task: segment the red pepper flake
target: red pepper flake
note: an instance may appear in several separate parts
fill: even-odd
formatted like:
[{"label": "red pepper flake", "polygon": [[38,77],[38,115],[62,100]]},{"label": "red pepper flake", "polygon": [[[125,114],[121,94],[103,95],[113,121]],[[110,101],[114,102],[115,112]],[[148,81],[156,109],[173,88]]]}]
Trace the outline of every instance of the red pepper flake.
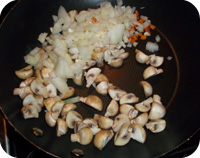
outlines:
[{"label": "red pepper flake", "polygon": [[97,21],[98,20],[94,17],[92,17],[92,20],[95,24]]}]

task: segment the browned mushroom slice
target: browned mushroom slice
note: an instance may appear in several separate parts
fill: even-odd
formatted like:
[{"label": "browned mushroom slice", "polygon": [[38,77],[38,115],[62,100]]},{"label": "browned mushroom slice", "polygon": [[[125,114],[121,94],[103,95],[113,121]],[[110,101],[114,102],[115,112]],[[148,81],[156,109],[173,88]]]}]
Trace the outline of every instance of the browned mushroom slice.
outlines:
[{"label": "browned mushroom slice", "polygon": [[31,105],[30,104],[35,106],[37,109],[39,113],[41,110],[41,108],[36,99],[34,95],[33,94],[29,94],[24,98],[23,102],[23,106],[27,105]]},{"label": "browned mushroom slice", "polygon": [[69,104],[65,104],[63,107],[61,112],[61,116],[64,116],[62,117],[66,116],[69,111],[74,110],[77,108],[77,105],[70,103]]},{"label": "browned mushroom slice", "polygon": [[94,138],[94,146],[100,150],[102,150],[106,145],[112,138],[114,135],[113,131],[111,130],[102,130],[96,134]]},{"label": "browned mushroom slice", "polygon": [[33,105],[26,105],[22,107],[21,111],[23,114],[24,119],[34,118],[38,118],[39,116],[39,114],[37,108]]},{"label": "browned mushroom slice", "polygon": [[108,93],[111,98],[117,101],[119,101],[122,96],[128,93],[125,92],[125,91],[115,86],[110,86],[108,89]]},{"label": "browned mushroom slice", "polygon": [[145,81],[140,81],[141,86],[142,85],[144,92],[145,96],[148,97],[152,95],[153,93],[153,88],[149,82]]},{"label": "browned mushroom slice", "polygon": [[82,121],[83,119],[81,115],[77,112],[72,110],[73,111],[69,111],[67,114],[66,119],[67,124],[70,129],[74,129],[75,122],[78,121]]},{"label": "browned mushroom slice", "polygon": [[153,76],[157,75],[161,73],[163,73],[163,69],[159,68],[161,69],[158,69],[152,66],[150,66],[146,68],[143,73],[143,78],[146,79],[147,79]]},{"label": "browned mushroom slice", "polygon": [[67,133],[68,129],[68,127],[66,121],[64,119],[58,118],[57,121],[57,136],[59,137]]},{"label": "browned mushroom slice", "polygon": [[87,124],[91,130],[92,130],[93,134],[94,135],[100,131],[102,129],[99,128],[96,120],[92,118],[87,118],[83,120],[83,123]]},{"label": "browned mushroom slice", "polygon": [[147,63],[149,61],[150,57],[141,51],[137,49],[135,50],[136,56],[136,61],[142,64]]},{"label": "browned mushroom slice", "polygon": [[86,104],[99,111],[102,111],[103,107],[103,105],[102,101],[98,96],[94,95],[90,95],[87,97],[81,97],[79,98],[81,102],[85,103]]},{"label": "browned mushroom slice", "polygon": [[144,112],[146,113],[143,113],[138,116],[132,120],[131,119],[131,124],[138,124],[142,126],[144,126],[148,121],[148,113]]},{"label": "browned mushroom slice", "polygon": [[114,123],[112,127],[115,132],[117,132],[125,122],[127,125],[130,125],[130,121],[128,116],[125,114],[119,114],[115,117],[114,122]]},{"label": "browned mushroom slice", "polygon": [[33,72],[32,65],[29,65],[19,70],[16,70],[15,72],[16,76],[20,78],[21,79],[26,79],[32,76],[33,74]]},{"label": "browned mushroom slice", "polygon": [[152,105],[149,115],[149,119],[153,120],[163,118],[164,117],[166,113],[166,109],[162,104],[157,102],[153,102]]},{"label": "browned mushroom slice", "polygon": [[153,120],[149,122],[146,124],[146,128],[150,130],[150,131],[154,133],[158,133],[162,131],[166,128],[166,121],[162,119],[155,119],[157,120]]},{"label": "browned mushroom slice", "polygon": [[120,104],[131,103],[135,103],[139,101],[139,99],[140,98],[136,97],[136,95],[132,93],[130,93],[123,95],[120,99]]},{"label": "browned mushroom slice", "polygon": [[117,132],[114,138],[114,145],[119,146],[123,146],[125,145],[130,141],[131,137],[129,130],[128,132],[129,126],[129,125],[125,123],[121,126],[121,127]]},{"label": "browned mushroom slice", "polygon": [[104,65],[103,61],[104,57],[104,53],[100,51],[98,51],[94,52],[91,56],[91,58],[95,60],[97,64],[98,67],[102,67]]},{"label": "browned mushroom slice", "polygon": [[129,127],[129,131],[131,134],[131,138],[141,143],[144,143],[146,140],[146,131],[145,130],[141,125],[137,124],[131,124]]},{"label": "browned mushroom slice", "polygon": [[151,107],[151,103],[153,102],[153,98],[151,97],[149,97],[149,98],[139,103],[135,104],[135,107],[138,111],[143,112],[148,112],[149,111]]},{"label": "browned mushroom slice", "polygon": [[119,109],[119,105],[118,105],[117,101],[116,101],[113,99],[112,99],[108,106],[106,110],[105,116],[107,117],[114,116],[116,115]]},{"label": "browned mushroom slice", "polygon": [[98,114],[94,114],[94,118],[98,123],[99,127],[103,129],[107,129],[111,128],[113,124],[113,120],[109,118]]},{"label": "browned mushroom slice", "polygon": [[109,80],[104,74],[100,73],[97,77],[94,82],[96,82],[94,83],[98,82],[96,83],[104,81],[109,82]]},{"label": "browned mushroom slice", "polygon": [[47,124],[51,127],[54,127],[56,124],[56,120],[58,119],[54,116],[53,112],[47,111],[46,110],[45,116],[45,120]]},{"label": "browned mushroom slice", "polygon": [[28,94],[32,94],[33,93],[30,87],[23,87],[21,88],[14,88],[13,93],[13,95],[19,95],[21,99],[24,99]]},{"label": "browned mushroom slice", "polygon": [[100,68],[92,68],[88,70],[85,76],[87,77],[85,77],[86,79],[86,83],[87,81],[86,86],[88,89],[94,82],[99,74],[100,74],[101,70]]}]

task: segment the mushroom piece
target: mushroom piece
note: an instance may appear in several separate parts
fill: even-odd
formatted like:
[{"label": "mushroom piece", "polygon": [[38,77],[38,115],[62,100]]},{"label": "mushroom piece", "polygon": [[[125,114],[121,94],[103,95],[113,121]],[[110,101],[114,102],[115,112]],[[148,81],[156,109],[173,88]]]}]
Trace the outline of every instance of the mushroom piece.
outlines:
[{"label": "mushroom piece", "polygon": [[71,135],[71,141],[74,142],[78,142],[82,145],[87,145],[92,141],[93,135],[93,134],[90,128],[86,127],[84,128],[82,128],[78,133],[72,134]]},{"label": "mushroom piece", "polygon": [[46,110],[45,116],[45,120],[47,124],[51,127],[54,127],[56,124],[56,120],[58,119],[54,116],[53,112],[47,111]]},{"label": "mushroom piece", "polygon": [[158,103],[162,104],[161,101],[161,97],[159,95],[155,94],[153,96],[153,101]]},{"label": "mushroom piece", "polygon": [[94,82],[99,74],[100,74],[101,70],[100,68],[92,68],[88,70],[85,76],[86,76],[86,87],[89,88]]},{"label": "mushroom piece", "polygon": [[76,85],[81,86],[82,86],[83,82],[83,72],[82,70],[80,74],[75,74],[73,78],[73,81]]},{"label": "mushroom piece", "polygon": [[65,91],[65,93],[60,94],[60,98],[63,99],[69,98],[70,97],[74,95],[75,91],[76,90],[72,87],[69,87],[68,90]]},{"label": "mushroom piece", "polygon": [[82,117],[78,112],[74,111],[69,111],[66,117],[66,121],[68,126],[70,129],[74,129],[75,122],[77,121],[81,121],[84,119]]},{"label": "mushroom piece", "polygon": [[24,119],[34,118],[38,118],[39,116],[39,114],[37,108],[33,105],[26,105],[22,107],[21,111],[23,114]]},{"label": "mushroom piece", "polygon": [[135,107],[138,111],[143,112],[148,112],[149,111],[151,107],[151,103],[153,102],[153,98],[151,97],[147,98],[149,99],[144,100],[144,101],[137,104],[135,104]]},{"label": "mushroom piece", "polygon": [[106,110],[105,116],[107,117],[114,116],[116,115],[119,109],[119,106],[116,100],[112,99],[108,106]]},{"label": "mushroom piece", "polygon": [[154,133],[158,133],[162,131],[166,128],[166,121],[163,119],[155,119],[157,120],[153,120],[149,122],[146,124],[146,128],[150,130],[150,131]]},{"label": "mushroom piece", "polygon": [[108,89],[108,93],[112,99],[117,100],[115,101],[119,101],[122,96],[128,93],[123,90],[115,86],[110,86]]},{"label": "mushroom piece", "polygon": [[102,111],[103,107],[103,102],[102,101],[98,96],[94,95],[90,95],[87,97],[80,97],[79,100],[84,103],[99,111]]},{"label": "mushroom piece", "polygon": [[136,61],[142,64],[147,63],[149,61],[150,57],[141,51],[137,49],[135,50],[136,56]]},{"label": "mushroom piece", "polygon": [[59,96],[55,96],[57,97],[52,97],[45,99],[43,103],[44,103],[44,105],[47,110],[47,111],[51,111],[52,107],[57,101],[61,100]]},{"label": "mushroom piece", "polygon": [[150,83],[146,81],[140,81],[141,86],[142,85],[144,92],[145,96],[148,97],[152,95],[153,93],[153,89]]},{"label": "mushroom piece", "polygon": [[78,133],[82,128],[88,127],[89,129],[89,126],[83,122],[81,121],[76,121],[74,127],[74,133]]},{"label": "mushroom piece", "polygon": [[61,112],[64,105],[64,101],[60,100],[61,101],[57,101],[52,107],[51,110],[54,114],[55,116],[56,114],[56,118],[58,118]]},{"label": "mushroom piece", "polygon": [[100,82],[95,88],[96,90],[99,94],[106,95],[107,94],[108,88],[109,87],[108,82],[104,81]]},{"label": "mushroom piece", "polygon": [[57,91],[56,87],[52,84],[48,84],[46,87],[47,93],[48,93],[48,97],[56,97],[57,95]]},{"label": "mushroom piece", "polygon": [[139,101],[139,99],[140,98],[136,97],[136,95],[132,93],[127,93],[129,94],[126,94],[121,97],[119,102],[121,103],[119,104],[131,103],[135,103]]},{"label": "mushroom piece", "polygon": [[153,67],[158,67],[162,65],[164,61],[164,57],[158,56],[157,57],[154,53],[153,55],[150,55],[150,60],[149,61],[150,65],[155,66]]},{"label": "mushroom piece", "polygon": [[128,52],[125,52],[121,54],[120,53],[119,57],[124,59],[128,58],[129,54]]},{"label": "mushroom piece", "polygon": [[94,118],[98,123],[99,127],[103,129],[107,129],[111,128],[113,124],[113,120],[107,117],[97,114],[96,115],[95,113]]},{"label": "mushroom piece", "polygon": [[145,112],[141,114],[132,120],[131,119],[131,124],[138,124],[142,126],[144,126],[148,121],[148,113]]},{"label": "mushroom piece", "polygon": [[97,64],[98,67],[102,67],[104,65],[103,61],[104,57],[104,53],[100,51],[98,51],[94,52],[91,56],[91,58],[95,60]]},{"label": "mushroom piece", "polygon": [[129,128],[129,125],[125,123],[124,123],[119,130],[119,132],[118,130],[114,138],[114,145],[119,146],[123,146],[125,145],[130,141],[131,137],[129,130],[128,132]]},{"label": "mushroom piece", "polygon": [[138,115],[138,111],[131,105],[127,104],[124,104],[120,105],[120,113],[123,114],[127,115],[130,119],[136,118],[135,117]]},{"label": "mushroom piece", "polygon": [[152,105],[151,109],[149,113],[149,119],[153,120],[163,118],[164,117],[166,113],[166,109],[162,104],[157,102],[153,102]]},{"label": "mushroom piece", "polygon": [[22,87],[20,88],[14,88],[13,93],[13,95],[19,95],[20,98],[23,99],[29,94],[32,94],[33,93],[30,87]]},{"label": "mushroom piece", "polygon": [[59,137],[67,133],[68,129],[68,127],[66,121],[64,119],[58,118],[57,121],[57,136]]},{"label": "mushroom piece", "polygon": [[115,58],[110,60],[109,65],[113,67],[120,67],[123,63],[123,58],[121,57],[117,58]]},{"label": "mushroom piece", "polygon": [[104,81],[109,82],[109,80],[104,74],[100,73],[97,77],[94,82],[96,83]]},{"label": "mushroom piece", "polygon": [[31,89],[33,92],[34,93],[38,95],[42,95],[44,98],[48,98],[49,96],[48,91],[47,93],[46,85],[44,85],[42,81],[38,78],[36,78],[36,79],[32,81],[31,86],[30,84]]},{"label": "mushroom piece", "polygon": [[147,79],[153,76],[157,75],[161,73],[163,73],[163,69],[159,68],[161,69],[158,69],[152,66],[150,66],[146,68],[143,73],[143,78],[146,79]]},{"label": "mushroom piece", "polygon": [[66,104],[65,104],[62,109],[61,114],[62,117],[66,116],[69,111],[74,110],[77,108],[77,105],[70,103]]},{"label": "mushroom piece", "polygon": [[23,106],[27,105],[31,105],[30,104],[35,106],[37,109],[39,113],[41,110],[41,108],[38,103],[34,95],[33,94],[29,94],[24,98],[23,102]]},{"label": "mushroom piece", "polygon": [[123,124],[126,123],[128,125],[130,125],[130,121],[128,116],[125,114],[119,114],[115,117],[114,122],[114,124],[112,126],[113,130],[116,132],[120,129]]},{"label": "mushroom piece", "polygon": [[129,127],[129,131],[132,139],[133,139],[141,143],[144,143],[146,140],[146,131],[145,130],[141,125],[137,124],[131,124]]},{"label": "mushroom piece", "polygon": [[21,79],[26,79],[32,76],[33,74],[33,72],[32,65],[29,65],[19,70],[16,70],[15,72],[16,76],[20,78]]},{"label": "mushroom piece", "polygon": [[100,131],[102,130],[99,128],[96,120],[92,118],[87,118],[82,121],[82,122],[86,124],[87,126],[88,124],[88,126],[92,131],[93,135],[94,135]]},{"label": "mushroom piece", "polygon": [[31,82],[36,78],[34,77],[30,77],[20,83],[19,87],[22,88],[22,87],[26,87],[30,86]]},{"label": "mushroom piece", "polygon": [[95,135],[94,140],[94,146],[100,150],[102,150],[106,145],[112,138],[114,135],[114,134],[113,130],[102,130],[100,131]]},{"label": "mushroom piece", "polygon": [[39,95],[35,95],[35,99],[36,99],[38,104],[41,109],[42,109],[42,108],[44,105],[44,100],[43,96]]}]

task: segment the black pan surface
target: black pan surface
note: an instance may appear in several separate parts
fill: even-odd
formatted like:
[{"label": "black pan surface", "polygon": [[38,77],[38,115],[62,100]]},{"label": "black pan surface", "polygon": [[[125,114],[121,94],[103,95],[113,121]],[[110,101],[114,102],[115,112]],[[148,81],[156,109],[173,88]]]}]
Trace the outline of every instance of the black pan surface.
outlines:
[{"label": "black pan surface", "polygon": [[[141,144],[132,140],[126,146],[120,147],[113,146],[113,138],[101,152],[95,148],[92,143],[86,146],[70,142],[70,134],[72,133],[71,129],[66,136],[56,137],[56,129],[50,127],[45,123],[44,116],[44,109],[40,114],[40,118],[36,119],[24,120],[20,111],[22,104],[22,100],[18,97],[12,95],[13,89],[19,85],[20,81],[15,75],[14,71],[25,66],[23,56],[36,46],[41,46],[37,40],[38,35],[42,32],[47,32],[53,24],[52,15],[56,15],[60,5],[63,5],[67,11],[74,9],[81,10],[91,8],[97,8],[101,0],[97,1],[91,0],[70,0],[66,1],[60,0],[21,0],[13,9],[7,17],[1,26],[0,33],[0,57],[1,61],[0,96],[0,105],[5,116],[11,125],[26,139],[40,149],[52,155],[62,157],[71,157],[70,151],[76,147],[85,151],[85,157],[127,157],[154,157],[161,156],[170,151],[185,141],[199,129],[199,105],[198,101],[199,91],[199,82],[198,69],[200,65],[198,61],[200,59],[198,41],[199,29],[200,25],[198,12],[190,3],[183,1],[147,0],[143,1],[139,0],[132,1],[124,0],[124,5],[136,6],[138,11],[142,14],[148,16],[157,27],[152,36],[146,40],[155,41],[154,37],[158,34],[162,37],[159,45],[160,49],[157,54],[165,57],[165,61],[161,68],[164,68],[164,73],[147,80],[154,86],[154,93],[161,95],[163,104],[167,107],[167,113],[164,118],[167,122],[167,126],[165,130],[158,134],[153,134],[147,130],[147,139],[145,143]],[[106,65],[101,70],[107,75],[111,82],[128,92],[133,92],[142,100],[145,98],[141,87],[138,83],[142,80],[142,72],[148,66],[139,64],[135,61],[134,54],[135,48],[126,48],[130,55],[121,68],[114,69]],[[78,111],[85,117],[93,117],[94,113],[104,114],[105,110],[110,98],[106,96],[102,97],[104,105],[103,112],[98,112],[82,104],[78,103]],[[91,88],[89,89],[81,88],[74,85],[76,89],[76,95],[87,96],[87,94],[96,94],[95,90]],[[40,127],[44,132],[44,136],[39,138],[34,136],[31,132],[32,127]],[[148,54],[150,54],[145,48],[146,41],[141,41],[137,48]],[[112,0],[112,5],[116,4],[116,1]],[[173,60],[166,60],[170,56]]]}]

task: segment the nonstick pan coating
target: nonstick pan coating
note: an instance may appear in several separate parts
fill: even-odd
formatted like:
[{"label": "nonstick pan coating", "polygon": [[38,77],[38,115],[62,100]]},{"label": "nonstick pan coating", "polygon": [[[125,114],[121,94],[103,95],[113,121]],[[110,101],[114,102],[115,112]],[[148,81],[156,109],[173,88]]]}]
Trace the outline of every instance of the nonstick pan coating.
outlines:
[{"label": "nonstick pan coating", "polygon": [[[198,100],[199,96],[199,78],[198,74],[200,65],[198,60],[200,60],[198,38],[200,25],[198,11],[189,3],[184,1],[150,0],[143,1],[139,0],[124,0],[124,5],[136,6],[140,13],[147,16],[157,27],[152,36],[147,40],[154,41],[154,37],[158,34],[161,36],[160,49],[158,54],[165,57],[165,61],[162,66],[164,73],[148,80],[154,88],[154,93],[161,95],[163,104],[167,107],[167,113],[165,117],[167,124],[166,130],[158,134],[153,134],[147,130],[147,139],[145,143],[141,144],[135,141],[131,141],[128,145],[121,147],[117,147],[113,145],[113,138],[101,152],[95,148],[92,143],[86,146],[79,145],[79,144],[70,142],[71,129],[68,134],[59,138],[56,135],[56,128],[51,128],[45,123],[44,116],[44,110],[40,114],[40,118],[36,119],[24,120],[20,111],[23,102],[16,96],[12,95],[13,89],[19,85],[20,81],[15,75],[14,71],[25,66],[24,60],[23,56],[36,46],[41,46],[37,40],[38,35],[42,32],[47,32],[53,24],[52,15],[56,15],[60,5],[63,5],[68,12],[73,9],[80,10],[91,8],[97,8],[101,0],[96,1],[92,0],[32,0],[21,0],[13,9],[9,14],[1,26],[0,33],[0,60],[1,73],[0,84],[0,104],[3,112],[9,123],[27,140],[32,144],[51,155],[62,157],[71,157],[70,151],[75,148],[81,148],[85,153],[85,157],[95,157],[99,158],[104,157],[132,157],[152,157],[161,156],[170,151],[185,141],[199,129],[199,104]],[[102,70],[107,75],[111,82],[125,90],[134,93],[143,100],[144,98],[143,92],[139,83],[142,79],[142,72],[146,66],[137,63],[134,58],[134,48],[127,48],[130,55],[121,68],[114,69],[106,65]],[[85,117],[92,117],[94,113],[104,114],[106,106],[104,106],[103,112],[98,112],[82,104],[78,104],[78,111]],[[77,95],[85,96],[88,94],[96,94],[94,89],[88,89],[76,87]],[[44,132],[44,137],[36,137],[30,132],[33,127],[41,128]],[[145,49],[145,40],[139,44],[138,48],[148,53]],[[102,97],[104,105],[107,105],[110,99],[109,97]],[[112,5],[116,4],[116,1],[112,0]],[[170,56],[173,60],[166,60]]]}]

